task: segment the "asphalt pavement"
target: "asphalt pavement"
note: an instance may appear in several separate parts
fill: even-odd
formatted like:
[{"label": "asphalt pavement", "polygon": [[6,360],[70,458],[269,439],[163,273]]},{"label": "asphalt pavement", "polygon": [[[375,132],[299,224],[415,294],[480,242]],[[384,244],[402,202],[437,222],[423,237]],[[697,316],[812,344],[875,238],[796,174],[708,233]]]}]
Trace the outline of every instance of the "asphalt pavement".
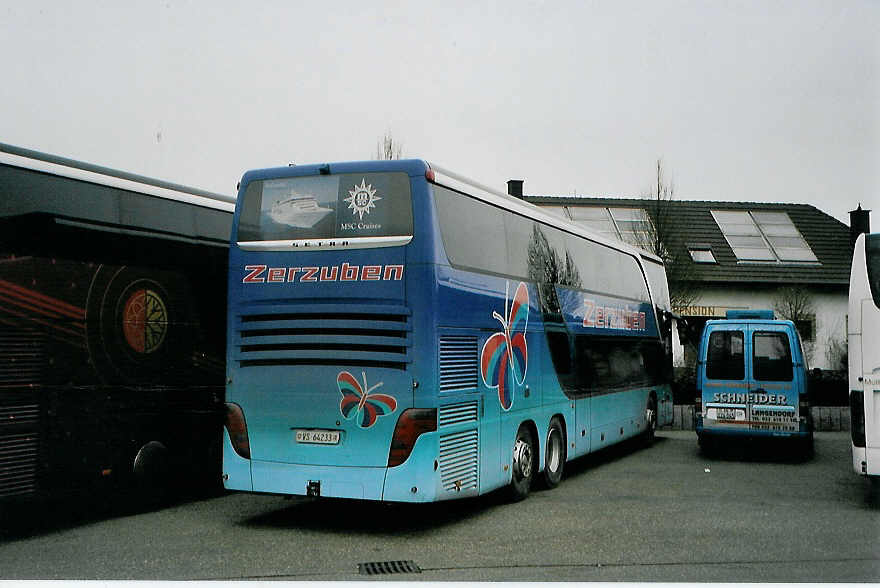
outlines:
[{"label": "asphalt pavement", "polygon": [[817,433],[815,455],[806,461],[767,445],[735,447],[732,451],[708,457],[699,452],[693,432],[663,431],[649,449],[632,442],[571,463],[559,488],[535,491],[524,501],[510,505],[497,493],[473,499],[427,505],[393,505],[365,502],[222,493],[205,498],[183,497],[159,510],[143,511],[100,498],[60,503],[7,515],[0,536],[0,579],[153,580],[221,580],[552,581],[795,582],[880,581],[880,509],[865,480],[851,472],[847,433]]}]

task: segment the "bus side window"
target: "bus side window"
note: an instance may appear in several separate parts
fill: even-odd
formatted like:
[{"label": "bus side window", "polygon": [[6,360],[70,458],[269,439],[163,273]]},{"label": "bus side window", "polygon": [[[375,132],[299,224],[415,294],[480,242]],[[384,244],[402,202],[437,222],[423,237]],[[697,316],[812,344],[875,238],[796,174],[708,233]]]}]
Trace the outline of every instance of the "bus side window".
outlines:
[{"label": "bus side window", "polygon": [[713,331],[709,337],[707,356],[707,375],[708,379],[729,380],[742,380],[745,374],[744,365],[744,354],[743,345],[744,339],[742,331]]},{"label": "bus side window", "polygon": [[793,377],[792,360],[788,335],[782,332],[756,332],[753,339],[753,365],[754,379],[760,381],[791,381]]}]

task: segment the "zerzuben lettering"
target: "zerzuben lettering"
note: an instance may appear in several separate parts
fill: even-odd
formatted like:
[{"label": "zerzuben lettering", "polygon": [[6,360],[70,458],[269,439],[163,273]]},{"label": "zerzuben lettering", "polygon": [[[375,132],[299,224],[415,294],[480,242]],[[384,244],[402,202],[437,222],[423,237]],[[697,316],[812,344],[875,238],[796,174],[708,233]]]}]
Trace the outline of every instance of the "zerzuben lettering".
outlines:
[{"label": "zerzuben lettering", "polygon": [[339,266],[303,267],[270,267],[266,265],[245,265],[242,283],[250,284],[281,283],[306,283],[348,281],[401,281],[404,273],[404,265],[369,265],[361,266],[351,265],[346,262]]}]

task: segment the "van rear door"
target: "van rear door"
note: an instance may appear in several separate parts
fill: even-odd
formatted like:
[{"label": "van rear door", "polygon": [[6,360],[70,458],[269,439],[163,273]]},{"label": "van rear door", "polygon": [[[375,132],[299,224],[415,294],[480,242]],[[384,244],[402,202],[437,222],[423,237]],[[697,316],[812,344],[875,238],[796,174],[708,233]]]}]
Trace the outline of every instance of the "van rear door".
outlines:
[{"label": "van rear door", "polygon": [[755,324],[750,327],[751,351],[751,367],[748,402],[750,417],[750,427],[753,431],[772,434],[788,434],[799,431],[799,392],[805,383],[801,381],[803,371],[794,369],[795,359],[800,357],[794,349],[793,331],[785,324]]},{"label": "van rear door", "polygon": [[702,400],[705,408],[704,429],[720,432],[734,432],[748,427],[747,414],[747,400],[750,383],[746,376],[749,371],[747,363],[749,357],[745,352],[745,345],[748,329],[744,324],[721,322],[707,326],[705,354],[703,359]]}]

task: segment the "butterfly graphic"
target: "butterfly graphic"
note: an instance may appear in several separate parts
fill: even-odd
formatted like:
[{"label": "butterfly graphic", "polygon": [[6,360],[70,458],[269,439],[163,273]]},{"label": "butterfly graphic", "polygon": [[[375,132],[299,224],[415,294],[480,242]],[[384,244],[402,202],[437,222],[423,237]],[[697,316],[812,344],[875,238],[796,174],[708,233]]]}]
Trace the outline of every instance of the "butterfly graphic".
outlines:
[{"label": "butterfly graphic", "polygon": [[505,316],[501,316],[496,310],[491,315],[500,322],[504,332],[497,332],[490,336],[482,348],[481,357],[481,372],[484,384],[490,388],[497,388],[500,405],[505,410],[509,410],[513,402],[514,384],[522,385],[525,380],[527,365],[527,345],[525,334],[527,328],[529,309],[529,296],[526,284],[520,281],[513,298],[511,306],[508,310],[509,287],[505,290]]},{"label": "butterfly graphic", "polygon": [[341,414],[347,419],[356,419],[358,424],[362,428],[369,428],[375,424],[379,416],[383,416],[393,413],[397,407],[397,402],[395,398],[389,395],[381,394],[371,394],[372,391],[382,386],[382,381],[368,388],[365,372],[362,372],[363,382],[363,387],[353,375],[345,370],[337,375],[337,385],[342,397],[340,404]]}]

